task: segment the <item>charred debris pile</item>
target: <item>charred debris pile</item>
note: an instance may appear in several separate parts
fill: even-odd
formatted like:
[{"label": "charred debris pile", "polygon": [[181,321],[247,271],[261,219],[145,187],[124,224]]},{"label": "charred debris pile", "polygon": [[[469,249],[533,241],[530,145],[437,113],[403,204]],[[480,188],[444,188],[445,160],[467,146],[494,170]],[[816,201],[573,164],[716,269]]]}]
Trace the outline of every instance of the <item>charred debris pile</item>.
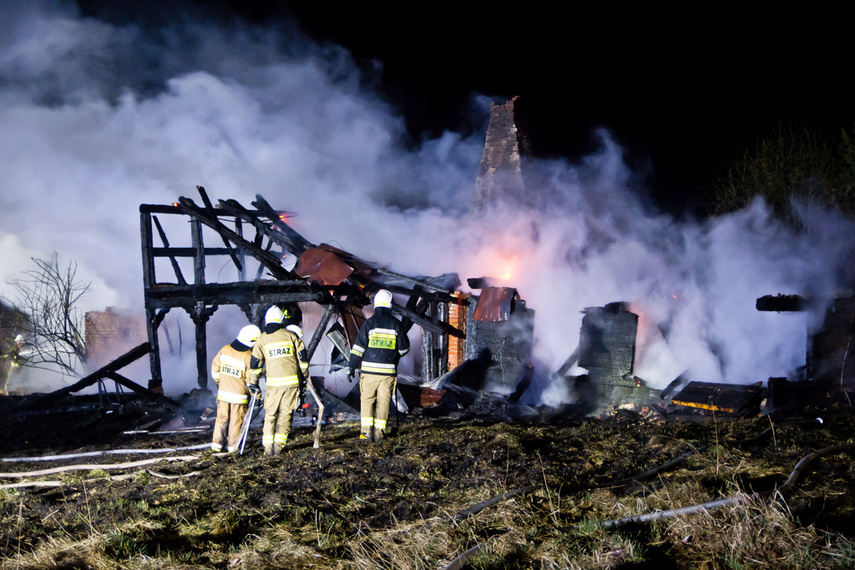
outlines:
[{"label": "charred debris pile", "polygon": [[[671,415],[699,417],[709,414],[736,417],[766,411],[786,412],[810,403],[819,406],[846,397],[855,372],[848,358],[855,314],[855,298],[838,299],[830,309],[821,330],[809,331],[807,357],[800,381],[774,378],[742,386],[699,382],[679,376],[664,390],[654,389],[633,373],[638,319],[622,301],[583,310],[579,343],[549,381],[563,382],[576,401],[556,409],[532,405],[534,313],[515,288],[496,284],[488,278],[471,278],[466,282],[473,293],[461,292],[458,274],[409,277],[330,245],[310,243],[287,223],[289,213],[277,211],[260,195],[248,209],[234,200],[221,200],[215,207],[203,187],[198,187],[202,205],[184,196],[171,205],[140,205],[146,341],[61,391],[18,398],[8,411],[32,417],[70,408],[70,395],[97,384],[98,396],[76,397],[76,405],[106,413],[126,409],[130,401],[147,409],[138,419],[143,428],[188,427],[203,421],[215,403],[209,390],[206,324],[220,307],[237,306],[250,322],[260,325],[266,309],[273,304],[286,305],[311,318],[305,340],[310,359],[325,337],[332,342],[329,375],[344,367],[373,292],[385,288],[396,296],[392,308],[406,326],[421,329],[421,349],[415,351],[412,375],[400,375],[395,405],[399,414],[416,413],[429,416],[483,416],[505,421],[526,422],[574,420],[588,415],[633,414],[658,420]],[[168,332],[159,330],[168,312],[181,308],[194,323],[197,389],[177,400],[165,397],[161,338],[171,347]],[[323,422],[343,421],[357,416],[358,398],[353,385],[329,382],[314,374],[315,389],[330,412]],[[804,311],[808,303],[799,297],[778,295],[757,299],[758,311]],[[148,356],[150,373],[146,387],[121,374],[124,366]],[[216,281],[206,268],[224,266],[224,259],[235,279]],[[185,231],[189,226],[190,236],[178,246],[166,229]],[[311,416],[315,408],[309,401],[302,415]],[[571,369],[588,371],[581,375],[570,375]],[[107,381],[115,383],[115,391],[107,390]]]}]

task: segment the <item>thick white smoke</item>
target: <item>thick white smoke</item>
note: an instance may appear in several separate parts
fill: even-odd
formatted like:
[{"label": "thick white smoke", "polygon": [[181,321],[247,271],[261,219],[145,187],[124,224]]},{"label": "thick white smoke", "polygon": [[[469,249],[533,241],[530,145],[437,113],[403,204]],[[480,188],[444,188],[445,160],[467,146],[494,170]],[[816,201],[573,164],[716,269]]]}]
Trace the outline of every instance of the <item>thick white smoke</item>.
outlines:
[{"label": "thick white smoke", "polygon": [[[234,198],[246,206],[260,193],[276,208],[295,212],[294,227],[313,243],[327,242],[406,274],[460,273],[461,277],[506,276],[536,312],[537,359],[548,369],[558,368],[577,345],[582,308],[626,300],[642,318],[636,374],[660,386],[687,370],[694,379],[752,382],[790,373],[805,360],[805,315],[757,313],[754,299],[770,293],[809,293],[828,300],[850,277],[852,224],[826,212],[813,212],[804,220],[809,231],[797,234],[773,221],[761,202],[733,215],[704,222],[680,222],[650,211],[639,198],[619,146],[603,131],[599,151],[577,163],[552,161],[535,164],[539,204],[529,209],[499,205],[477,215],[469,214],[484,136],[465,138],[452,132],[405,150],[403,120],[365,83],[344,49],[312,46],[294,32],[187,21],[153,31],[136,25],[117,26],[82,17],[71,4],[0,4],[0,246],[0,295],[12,297],[7,281],[19,277],[31,256],[48,257],[54,251],[79,264],[82,276],[96,285],[84,308],[124,307],[143,311],[138,208],[141,203],[168,204],[185,195],[198,201],[195,185],[205,185],[213,199]],[[209,353],[230,340],[242,323],[226,323],[209,331]],[[473,109],[486,129],[487,99],[474,97]],[[187,324],[182,331],[185,350],[194,332]],[[195,383],[192,358],[186,374],[187,387]]]}]

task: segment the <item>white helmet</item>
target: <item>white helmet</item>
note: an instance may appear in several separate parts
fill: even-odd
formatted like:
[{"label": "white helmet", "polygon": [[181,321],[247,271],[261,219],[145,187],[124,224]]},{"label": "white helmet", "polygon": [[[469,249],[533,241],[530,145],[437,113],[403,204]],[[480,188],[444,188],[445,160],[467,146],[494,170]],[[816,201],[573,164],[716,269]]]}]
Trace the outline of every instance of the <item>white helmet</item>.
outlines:
[{"label": "white helmet", "polygon": [[22,334],[18,334],[15,338],[15,342],[24,342],[25,339],[24,338]]},{"label": "white helmet", "polygon": [[282,323],[284,317],[284,313],[282,309],[276,305],[272,305],[266,312],[265,317],[265,324],[276,323]]},{"label": "white helmet", "polygon": [[388,290],[382,289],[375,294],[374,301],[374,307],[383,307],[390,308],[392,301],[392,294]]},{"label": "white helmet", "polygon": [[303,334],[302,330],[298,325],[292,324],[285,327],[288,330],[292,332],[298,336],[301,340],[303,338]]},{"label": "white helmet", "polygon": [[247,325],[241,329],[237,337],[237,341],[246,346],[253,347],[257,341],[260,335],[260,331],[258,327],[254,325]]}]

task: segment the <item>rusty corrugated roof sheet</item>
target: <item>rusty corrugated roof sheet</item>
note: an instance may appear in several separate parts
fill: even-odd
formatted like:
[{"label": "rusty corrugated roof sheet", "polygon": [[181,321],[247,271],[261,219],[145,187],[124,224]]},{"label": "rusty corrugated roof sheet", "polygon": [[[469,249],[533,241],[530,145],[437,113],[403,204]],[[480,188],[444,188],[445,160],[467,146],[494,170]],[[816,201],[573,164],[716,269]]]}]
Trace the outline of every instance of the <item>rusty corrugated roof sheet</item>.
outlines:
[{"label": "rusty corrugated roof sheet", "polygon": [[515,288],[501,287],[485,287],[482,291],[475,308],[473,318],[476,320],[494,322],[500,322],[509,320],[513,307],[513,303],[517,296],[517,292]]},{"label": "rusty corrugated roof sheet", "polygon": [[309,277],[314,281],[326,285],[338,285],[353,273],[354,268],[346,263],[336,254],[321,247],[314,247],[304,251],[300,256],[294,270],[299,277]]}]

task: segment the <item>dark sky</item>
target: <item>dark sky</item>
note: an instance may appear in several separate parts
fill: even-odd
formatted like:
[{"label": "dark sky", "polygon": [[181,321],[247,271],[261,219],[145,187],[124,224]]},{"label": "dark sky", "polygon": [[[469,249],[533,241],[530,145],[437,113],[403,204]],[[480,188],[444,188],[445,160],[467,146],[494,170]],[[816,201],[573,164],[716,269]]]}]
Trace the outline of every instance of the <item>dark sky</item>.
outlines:
[{"label": "dark sky", "polygon": [[[591,149],[593,129],[607,127],[628,152],[629,160],[649,172],[648,189],[665,204],[695,206],[699,189],[722,168],[728,159],[781,123],[819,128],[832,137],[855,126],[855,108],[852,104],[850,45],[843,15],[817,9],[755,13],[731,12],[717,4],[691,6],[692,11],[604,8],[545,8],[543,3],[496,4],[456,3],[393,4],[385,8],[359,3],[288,2],[281,0],[209,1],[170,3],[206,12],[210,17],[237,18],[252,25],[296,26],[318,42],[338,44],[348,49],[406,120],[412,137],[435,136],[447,129],[465,133],[479,127],[471,122],[470,101],[475,92],[501,100],[519,95],[526,104],[536,154],[576,158]],[[79,0],[90,13],[115,17],[134,12],[136,3],[96,0]]]},{"label": "dark sky", "polygon": [[353,5],[336,19],[315,3],[297,10],[299,19],[311,34],[328,38],[353,50],[359,56],[376,58],[384,63],[383,86],[402,108],[414,130],[460,127],[467,96],[474,91],[497,97],[522,96],[527,105],[535,150],[545,155],[575,156],[586,150],[592,129],[607,126],[636,160],[648,159],[652,169],[651,187],[658,196],[672,198],[695,193],[728,158],[782,122],[815,126],[835,137],[843,126],[851,130],[855,122],[850,75],[852,46],[838,27],[841,16],[830,13],[764,13],[752,17],[742,13],[722,13],[720,6],[693,6],[694,16],[681,12],[622,12],[618,9],[546,9],[519,4],[485,9],[485,5],[444,11],[424,4],[425,12],[411,16],[368,14]]}]

